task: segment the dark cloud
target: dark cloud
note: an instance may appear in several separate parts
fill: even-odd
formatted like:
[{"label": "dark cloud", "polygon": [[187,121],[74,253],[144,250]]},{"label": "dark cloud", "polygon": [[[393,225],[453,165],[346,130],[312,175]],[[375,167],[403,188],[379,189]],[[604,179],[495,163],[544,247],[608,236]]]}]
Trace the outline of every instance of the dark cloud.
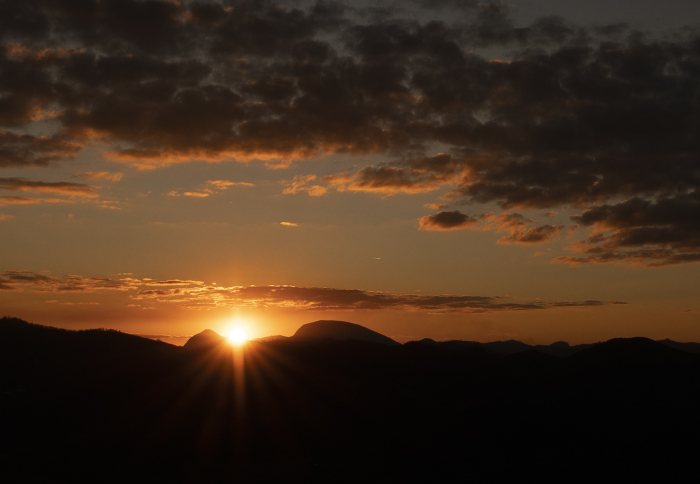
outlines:
[{"label": "dark cloud", "polygon": [[[20,135],[5,131],[0,131],[0,167],[16,167],[48,165],[53,162],[73,159],[78,152],[82,149],[82,145],[42,136]],[[0,105],[0,114],[2,107]]]},{"label": "dark cloud", "polygon": [[[495,203],[505,209],[594,210],[579,221],[580,227],[603,227],[604,222],[585,222],[598,214],[595,209],[629,199],[645,205],[651,215],[674,200],[679,203],[700,190],[700,139],[700,35],[691,28],[663,38],[629,32],[624,24],[583,28],[561,18],[549,17],[518,27],[505,3],[447,0],[418,0],[406,9],[359,8],[332,1],[312,4],[258,1],[204,2],[81,0],[0,1],[0,126],[12,130],[0,132],[0,166],[48,165],[72,158],[84,145],[98,139],[108,144],[108,158],[147,168],[194,160],[255,159],[282,161],[334,153],[385,155],[387,162],[325,177],[324,182],[341,189],[385,194],[426,192],[450,185],[446,198],[456,202]],[[589,241],[583,253],[567,260],[632,261],[653,264],[679,263],[697,260],[700,249],[695,230],[683,223],[643,223],[632,226],[616,225],[604,241]],[[542,240],[555,234],[554,226],[532,227],[507,240],[514,242]],[[429,20],[429,12],[407,18],[404,13],[418,8],[460,12],[449,23]],[[508,58],[490,60],[478,54],[478,47],[507,48]],[[52,132],[51,136],[35,137],[35,122]],[[444,154],[428,156],[438,148]]]},{"label": "dark cloud", "polygon": [[83,184],[67,182],[46,182],[35,180],[29,180],[22,178],[0,178],[0,190],[22,191],[23,192],[54,193],[71,196],[94,198],[98,196],[93,190],[93,187]]},{"label": "dark cloud", "polygon": [[536,244],[548,241],[553,237],[559,235],[563,226],[546,225],[527,228],[527,226],[533,224],[534,220],[526,218],[521,213],[502,213],[498,216],[491,213],[481,213],[470,216],[459,211],[442,211],[435,215],[422,217],[419,221],[419,228],[424,230],[441,231],[468,229],[473,229],[486,231],[493,230],[497,232],[510,232],[510,235],[500,238],[496,243],[503,244]]},{"label": "dark cloud", "polygon": [[479,312],[493,310],[522,310],[543,309],[547,306],[536,303],[525,303],[508,300],[511,298],[474,296],[450,295],[432,296],[377,293],[359,290],[306,287],[245,287],[238,290],[235,297],[244,300],[262,301],[268,304],[286,304],[303,309],[345,310],[351,309],[370,310],[393,309],[404,309],[438,311],[456,311]]},{"label": "dark cloud", "polygon": [[487,3],[478,5],[478,14],[475,21],[465,33],[475,45],[486,46],[496,44],[526,44],[545,45],[551,43],[562,43],[574,37],[577,33],[575,28],[567,23],[563,18],[553,16],[540,18],[532,25],[528,27],[516,27],[512,19],[509,6],[504,3]]},{"label": "dark cloud", "polygon": [[574,307],[597,306],[601,306],[607,304],[611,304],[616,305],[621,303],[617,301],[607,302],[596,300],[587,300],[583,301],[556,301],[550,304],[554,307]]},{"label": "dark cloud", "polygon": [[694,191],[685,194],[662,198],[652,201],[637,197],[612,205],[605,204],[591,208],[571,218],[582,226],[595,228],[594,233],[586,240],[571,245],[570,249],[583,255],[559,257],[559,261],[573,264],[588,263],[624,262],[649,266],[671,265],[700,260],[700,192]]},{"label": "dark cloud", "polygon": [[473,9],[478,7],[481,3],[479,0],[412,0],[419,6],[426,9],[435,9],[439,10],[446,9]]},{"label": "dark cloud", "polygon": [[419,225],[421,229],[432,231],[443,231],[458,230],[472,227],[480,221],[480,218],[473,218],[458,211],[441,211],[436,214],[422,217],[419,221]]},{"label": "dark cloud", "polygon": [[562,226],[544,225],[537,227],[533,227],[525,229],[517,229],[512,231],[511,235],[499,239],[497,243],[502,244],[535,244],[549,241],[552,237],[560,234]]}]

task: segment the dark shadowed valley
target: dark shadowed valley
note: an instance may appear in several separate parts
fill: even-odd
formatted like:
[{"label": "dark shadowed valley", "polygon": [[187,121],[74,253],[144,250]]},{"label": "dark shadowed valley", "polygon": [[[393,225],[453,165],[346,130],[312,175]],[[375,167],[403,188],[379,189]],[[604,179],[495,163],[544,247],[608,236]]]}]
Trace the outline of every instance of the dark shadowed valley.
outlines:
[{"label": "dark shadowed valley", "polygon": [[497,344],[421,341],[400,345],[359,325],[322,321],[307,325],[293,337],[253,341],[237,348],[212,331],[198,334],[183,348],[110,330],[67,331],[4,317],[0,322],[0,423],[2,430],[1,466],[7,482],[209,482],[318,481],[445,482],[515,478],[563,479],[607,473],[625,478],[654,474],[669,476],[688,469],[696,457],[699,422],[697,403],[700,396],[700,355],[644,338],[617,339],[580,348],[554,344],[569,356],[554,356],[542,348],[507,342]]}]

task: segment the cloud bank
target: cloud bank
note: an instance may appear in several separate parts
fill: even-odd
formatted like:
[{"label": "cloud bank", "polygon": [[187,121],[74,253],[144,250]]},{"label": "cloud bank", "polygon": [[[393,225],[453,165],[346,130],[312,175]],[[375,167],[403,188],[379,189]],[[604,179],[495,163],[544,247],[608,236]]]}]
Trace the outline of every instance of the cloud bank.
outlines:
[{"label": "cloud bank", "polygon": [[523,311],[573,307],[603,306],[609,304],[626,304],[618,301],[607,302],[595,300],[546,302],[542,300],[527,301],[508,296],[497,296],[400,294],[354,289],[340,289],[320,287],[300,287],[285,285],[263,286],[237,286],[227,287],[206,284],[200,281],[172,279],[160,281],[148,279],[123,278],[119,279],[85,277],[74,275],[59,277],[25,271],[6,271],[0,274],[0,291],[30,291],[42,293],[91,293],[105,291],[119,291],[128,293],[131,301],[145,301],[150,304],[157,303],[175,304],[189,309],[204,309],[220,307],[281,308],[300,310],[400,310],[437,312],[483,313],[493,311]]},{"label": "cloud bank", "polygon": [[[691,28],[661,37],[631,31],[621,24],[584,28],[560,18],[544,17],[527,26],[517,26],[504,3],[414,1],[409,8],[363,8],[340,2],[228,2],[27,0],[0,2],[0,167],[46,166],[72,159],[86,145],[98,140],[108,146],[107,158],[147,169],[194,160],[277,160],[279,167],[292,160],[337,153],[382,155],[388,161],[324,177],[327,186],[348,191],[413,194],[448,188],[448,201],[496,204],[505,209],[580,210],[574,221],[594,234],[570,247],[577,254],[559,259],[570,264],[624,262],[653,266],[700,261],[699,226],[674,216],[660,221],[657,216],[673,205],[689,219],[699,220],[700,155],[700,34]],[[548,225],[506,236],[501,243],[535,243],[557,234],[561,227]],[[327,188],[310,180],[292,180],[284,192],[322,196]],[[492,59],[479,54],[486,47],[511,52],[506,59]],[[423,20],[436,12],[455,12],[450,22]],[[422,218],[421,228],[449,226]],[[35,135],[37,125],[48,131],[42,136]]]}]

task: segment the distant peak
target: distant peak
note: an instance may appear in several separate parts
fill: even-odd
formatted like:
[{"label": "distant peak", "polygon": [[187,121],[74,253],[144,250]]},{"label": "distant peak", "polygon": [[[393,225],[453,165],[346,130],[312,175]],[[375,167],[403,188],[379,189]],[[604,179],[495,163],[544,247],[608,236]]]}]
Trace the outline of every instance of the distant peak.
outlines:
[{"label": "distant peak", "polygon": [[398,345],[400,344],[388,337],[358,324],[343,321],[329,320],[320,320],[301,326],[292,337],[293,339],[304,340],[321,340],[325,339],[340,340],[358,340],[390,345]]},{"label": "distant peak", "polygon": [[226,342],[226,338],[212,330],[206,328],[205,330],[193,336],[185,343],[184,348],[191,349],[209,349],[220,345]]},{"label": "distant peak", "polygon": [[419,339],[418,343],[427,344],[437,344],[437,343],[434,339],[428,338],[424,338],[420,340]]}]

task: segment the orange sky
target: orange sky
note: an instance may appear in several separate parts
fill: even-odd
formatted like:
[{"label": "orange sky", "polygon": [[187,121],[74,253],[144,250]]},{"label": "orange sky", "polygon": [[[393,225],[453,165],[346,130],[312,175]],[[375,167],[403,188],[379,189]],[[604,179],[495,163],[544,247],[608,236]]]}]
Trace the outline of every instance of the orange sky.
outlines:
[{"label": "orange sky", "polygon": [[310,3],[127,1],[123,10],[105,3],[83,13],[33,1],[14,6],[17,21],[2,28],[0,47],[0,305],[4,315],[67,328],[108,327],[182,343],[182,338],[207,328],[223,332],[233,324],[245,324],[251,337],[293,333],[301,324],[318,319],[340,319],[362,324],[401,341],[421,338],[583,343],[627,335],[700,342],[700,227],[700,148],[697,141],[700,58],[697,27],[683,27],[690,16],[687,3],[621,2],[613,8],[570,2],[408,2],[404,9],[368,10],[368,2],[320,6]]}]

